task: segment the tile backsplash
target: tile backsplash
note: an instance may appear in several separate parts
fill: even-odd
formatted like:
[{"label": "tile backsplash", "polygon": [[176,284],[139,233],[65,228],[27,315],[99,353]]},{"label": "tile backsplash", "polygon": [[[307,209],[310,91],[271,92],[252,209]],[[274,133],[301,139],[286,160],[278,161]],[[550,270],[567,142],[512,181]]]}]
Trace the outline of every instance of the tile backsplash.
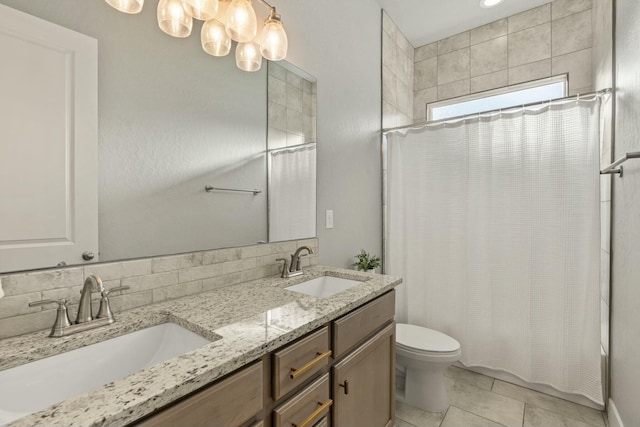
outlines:
[{"label": "tile backsplash", "polygon": [[[275,258],[289,257],[300,245],[307,245],[313,248],[314,254],[302,258],[302,267],[318,264],[318,238],[295,241],[289,241],[132,260],[0,275],[0,288],[4,293],[4,297],[0,298],[0,339],[51,328],[56,314],[56,304],[39,307],[28,307],[29,302],[51,299],[57,300],[63,298],[67,299],[70,319],[74,319],[84,279],[91,274],[101,278],[106,289],[122,286],[130,286],[128,290],[115,292],[110,297],[111,306],[117,318],[118,312],[154,303],[221,288],[244,282],[278,274],[282,263],[276,263]],[[99,294],[94,296],[94,312],[96,314]]]}]

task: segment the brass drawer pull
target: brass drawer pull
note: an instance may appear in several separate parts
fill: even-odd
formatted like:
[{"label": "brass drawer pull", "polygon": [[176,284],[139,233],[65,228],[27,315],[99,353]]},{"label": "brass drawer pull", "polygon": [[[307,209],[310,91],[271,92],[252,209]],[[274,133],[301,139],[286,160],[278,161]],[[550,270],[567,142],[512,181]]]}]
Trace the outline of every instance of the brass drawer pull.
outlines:
[{"label": "brass drawer pull", "polygon": [[290,368],[291,372],[290,377],[291,379],[295,379],[300,376],[307,372],[311,369],[317,364],[321,362],[326,359],[332,355],[332,351],[328,350],[327,352],[323,353],[317,352],[315,358],[300,368]]},{"label": "brass drawer pull", "polygon": [[344,388],[344,394],[347,395],[349,394],[349,383],[347,379],[346,381],[345,379],[344,384],[338,384],[339,386]]},{"label": "brass drawer pull", "polygon": [[319,406],[315,411],[299,424],[294,422],[290,423],[294,427],[306,427],[311,424],[315,419],[319,415],[325,410],[329,408],[334,402],[330,399],[326,401],[328,402],[323,403],[319,401],[317,402]]}]

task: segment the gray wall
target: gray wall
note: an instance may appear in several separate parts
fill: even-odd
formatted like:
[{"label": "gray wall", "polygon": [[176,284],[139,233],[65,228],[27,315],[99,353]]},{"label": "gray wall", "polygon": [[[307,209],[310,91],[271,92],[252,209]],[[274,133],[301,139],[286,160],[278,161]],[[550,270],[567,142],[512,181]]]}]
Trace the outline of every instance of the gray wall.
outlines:
[{"label": "gray wall", "polygon": [[[374,0],[343,1],[339,0],[313,1],[279,0],[277,7],[283,15],[283,22],[289,37],[289,61],[317,78],[317,128],[318,158],[317,186],[318,196],[318,235],[320,242],[320,263],[343,267],[355,262],[353,257],[362,247],[380,256],[382,239],[380,137],[381,115],[381,79],[380,64],[381,12]],[[334,229],[325,229],[325,212],[328,208],[334,210]]]},{"label": "gray wall", "polygon": [[233,52],[225,58],[214,58],[203,52],[200,46],[200,23],[194,24],[193,33],[188,39],[177,39],[164,34],[157,26],[155,2],[148,2],[140,15],[128,15],[118,12],[101,0],[0,0],[4,4],[99,39],[99,222],[100,256],[102,261],[256,243],[267,238],[266,190],[261,196],[222,193],[208,194],[202,190],[206,184],[244,188],[266,188],[266,61],[259,73],[247,73],[236,69]]},{"label": "gray wall", "polygon": [[[624,178],[613,177],[612,255],[611,348],[611,398],[614,402],[626,427],[640,425],[640,407],[638,401],[640,394],[640,364],[638,360],[640,349],[640,161],[632,160],[624,165]],[[635,0],[616,0],[616,84],[617,88],[615,130],[615,158],[621,156],[630,151],[640,151],[640,57],[637,50],[640,45],[640,3]]]}]

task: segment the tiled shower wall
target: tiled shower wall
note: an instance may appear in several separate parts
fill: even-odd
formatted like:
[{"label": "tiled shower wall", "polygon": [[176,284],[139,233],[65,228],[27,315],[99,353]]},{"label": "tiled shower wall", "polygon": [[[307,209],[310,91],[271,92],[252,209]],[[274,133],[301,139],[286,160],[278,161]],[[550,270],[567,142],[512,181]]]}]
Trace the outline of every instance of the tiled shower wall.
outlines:
[{"label": "tiled shower wall", "polygon": [[316,82],[309,81],[291,71],[286,69],[275,62],[268,62],[268,149],[275,149],[307,143],[316,143],[316,105],[317,91]]},{"label": "tiled shower wall", "polygon": [[[101,278],[106,289],[122,286],[130,286],[129,290],[115,292],[109,297],[115,316],[121,311],[167,300],[200,293],[278,274],[281,267],[274,259],[287,257],[300,246],[308,245],[314,249],[314,254],[302,258],[302,266],[318,264],[318,238],[297,241],[289,241],[141,259],[21,273],[0,275],[0,286],[5,296],[0,299],[0,339],[50,328],[53,324],[56,314],[56,304],[29,308],[30,302],[48,299],[67,299],[71,320],[75,315],[84,279],[91,274]],[[93,302],[96,314],[98,299]]]},{"label": "tiled shower wall", "polygon": [[[613,0],[594,0],[593,9],[593,66],[594,88],[598,90],[613,87]],[[601,317],[601,343],[605,353],[609,355],[609,340],[610,288],[610,268],[611,258],[610,254],[611,238],[611,179],[620,179],[611,175],[600,175],[601,236],[601,267],[600,271]],[[603,111],[601,149],[601,168],[608,166],[612,161],[612,116],[614,103],[612,98],[605,98]]]},{"label": "tiled shower wall", "polygon": [[382,95],[383,117],[383,128],[388,128],[413,124],[413,112],[414,48],[385,12],[382,11]]},{"label": "tiled shower wall", "polygon": [[556,0],[551,3],[488,24],[415,49],[414,58],[414,98],[413,117],[415,122],[423,122],[426,117],[426,104],[437,101],[484,91],[551,76],[569,73],[569,94],[591,92],[593,87],[591,59],[592,55],[592,0]]}]

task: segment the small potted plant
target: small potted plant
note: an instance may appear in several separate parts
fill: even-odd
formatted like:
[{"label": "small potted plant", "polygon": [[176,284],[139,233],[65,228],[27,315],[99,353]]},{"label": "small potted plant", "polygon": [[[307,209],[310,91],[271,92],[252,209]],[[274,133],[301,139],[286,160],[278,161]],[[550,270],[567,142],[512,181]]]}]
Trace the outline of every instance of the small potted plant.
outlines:
[{"label": "small potted plant", "polygon": [[367,272],[374,273],[376,268],[380,265],[380,257],[367,253],[364,249],[361,249],[361,252],[357,255],[355,257],[357,261],[353,265],[357,267],[358,270],[366,271]]}]

